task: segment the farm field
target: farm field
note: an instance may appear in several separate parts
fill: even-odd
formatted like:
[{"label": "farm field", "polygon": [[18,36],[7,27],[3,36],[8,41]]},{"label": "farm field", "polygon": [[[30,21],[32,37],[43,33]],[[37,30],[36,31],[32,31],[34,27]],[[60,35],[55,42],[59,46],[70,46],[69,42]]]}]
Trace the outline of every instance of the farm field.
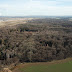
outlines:
[{"label": "farm field", "polygon": [[[60,61],[55,61],[43,63],[30,63],[24,64],[20,66],[17,66],[19,67],[12,72],[72,72],[72,61],[70,60],[71,61],[67,60],[69,61],[63,60],[58,60]],[[65,61],[67,62],[64,62]]]}]

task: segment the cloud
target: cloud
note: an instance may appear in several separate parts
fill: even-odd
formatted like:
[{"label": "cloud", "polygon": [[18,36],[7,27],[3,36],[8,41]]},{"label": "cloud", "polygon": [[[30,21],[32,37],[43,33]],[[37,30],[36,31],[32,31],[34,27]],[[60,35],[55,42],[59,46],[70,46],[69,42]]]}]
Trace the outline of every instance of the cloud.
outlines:
[{"label": "cloud", "polygon": [[72,2],[72,0],[57,0],[58,1],[63,1],[67,2],[68,1],[68,2]]},{"label": "cloud", "polygon": [[0,12],[0,17],[2,15]]},{"label": "cloud", "polygon": [[0,4],[0,16],[4,15],[2,16],[7,15],[7,10],[9,6],[8,4]]},{"label": "cloud", "polygon": [[72,15],[72,6],[62,6],[64,7],[57,6],[53,6],[43,5],[39,3],[38,3],[30,2],[32,3],[28,3],[22,6],[15,7],[15,6],[11,8],[12,7],[8,8],[8,15],[20,15],[18,16],[23,15],[21,16],[26,15],[43,15],[56,16],[61,16],[68,15]]},{"label": "cloud", "polygon": [[[10,17],[11,15],[15,15],[15,16],[23,16],[23,15],[50,15],[51,16],[51,15],[56,15],[56,16],[59,16],[59,15],[61,16],[61,15],[72,15],[72,6],[58,6],[57,4],[61,4],[61,1],[68,1],[68,0],[45,0],[45,1],[44,0],[41,1],[41,0],[28,0],[29,1],[22,4],[22,3],[17,3],[17,4],[0,4],[0,13],[3,13],[1,15],[9,15]],[[23,0],[21,0],[22,2]],[[69,1],[70,1],[70,0]],[[44,1],[44,2],[43,1]]]},{"label": "cloud", "polygon": [[7,4],[0,4],[0,8],[6,8],[10,5]]}]

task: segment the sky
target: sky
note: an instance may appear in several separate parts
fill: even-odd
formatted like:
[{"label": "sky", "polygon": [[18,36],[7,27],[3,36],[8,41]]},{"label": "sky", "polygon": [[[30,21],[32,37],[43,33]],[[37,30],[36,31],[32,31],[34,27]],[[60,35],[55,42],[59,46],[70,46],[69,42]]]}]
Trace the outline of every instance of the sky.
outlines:
[{"label": "sky", "polygon": [[72,16],[72,0],[0,0],[0,16],[37,16],[35,15],[39,16],[37,15],[48,16]]}]

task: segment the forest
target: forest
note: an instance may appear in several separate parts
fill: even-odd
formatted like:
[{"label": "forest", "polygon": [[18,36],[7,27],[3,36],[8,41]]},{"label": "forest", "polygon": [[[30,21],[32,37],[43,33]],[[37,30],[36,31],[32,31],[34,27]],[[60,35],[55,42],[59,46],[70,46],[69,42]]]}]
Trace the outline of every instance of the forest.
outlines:
[{"label": "forest", "polygon": [[15,65],[20,62],[20,63],[29,62],[46,62],[54,60],[58,60],[65,59],[69,57],[72,57],[72,21],[67,18],[59,18],[61,19],[53,18],[40,18],[36,19],[28,20],[27,23],[23,24],[19,24],[11,27],[7,26],[0,28],[0,65],[9,65],[13,63],[15,63]]}]

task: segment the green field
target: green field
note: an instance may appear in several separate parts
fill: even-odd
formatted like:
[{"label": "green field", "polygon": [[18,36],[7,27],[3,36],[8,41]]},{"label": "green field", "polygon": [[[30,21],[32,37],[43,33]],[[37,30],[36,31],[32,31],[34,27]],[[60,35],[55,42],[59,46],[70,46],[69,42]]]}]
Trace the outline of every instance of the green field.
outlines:
[{"label": "green field", "polygon": [[50,64],[52,65],[44,64],[35,64],[37,65],[33,64],[35,65],[31,65],[17,69],[21,72],[72,72],[72,61],[69,61],[69,62],[57,64]]}]

